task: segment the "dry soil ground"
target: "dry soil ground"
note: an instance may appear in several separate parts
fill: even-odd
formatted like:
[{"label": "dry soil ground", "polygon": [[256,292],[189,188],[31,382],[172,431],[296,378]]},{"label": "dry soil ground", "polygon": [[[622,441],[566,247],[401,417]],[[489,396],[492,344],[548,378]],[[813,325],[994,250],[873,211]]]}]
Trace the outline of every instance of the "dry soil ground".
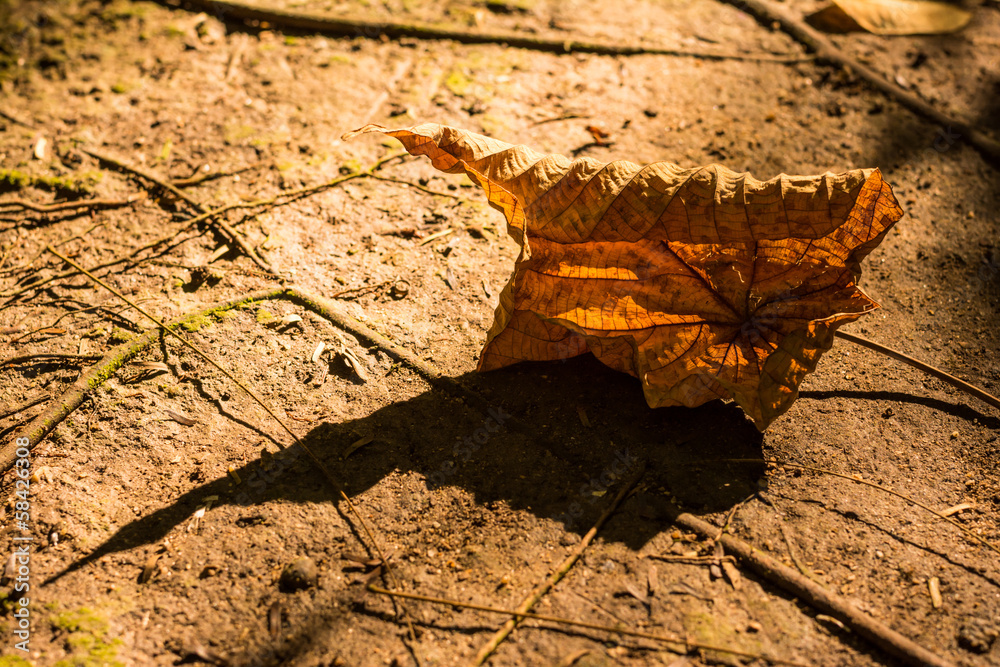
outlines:
[{"label": "dry soil ground", "polygon": [[[765,465],[772,457],[861,476],[941,509],[969,502],[956,520],[985,539],[1000,541],[1000,413],[912,369],[840,340],[804,384],[801,399],[762,436],[735,406],[718,402],[695,409],[648,409],[636,380],[611,372],[588,357],[475,375],[476,357],[517,249],[471,183],[408,157],[377,172],[445,195],[390,181],[355,179],[281,206],[235,210],[225,216],[284,276],[309,290],[337,298],[347,313],[474,390],[528,429],[502,428],[477,449],[455,447],[483,425],[484,415],[303,308],[277,300],[188,323],[190,339],[251,385],[322,458],[390,553],[403,589],[477,603],[513,608],[574,548],[620,487],[615,462],[644,463],[646,474],[568,575],[536,608],[544,613],[732,645],[817,665],[895,664],[889,656],[749,572],[738,591],[703,565],[663,561],[657,557],[711,552],[711,546],[673,528],[658,509],[670,497],[716,523],[766,481],[766,491],[736,509],[730,532],[787,563],[795,556],[822,584],[959,665],[1000,664],[1000,559],[901,499],[840,479]],[[43,251],[48,243],[87,267],[130,257],[97,273],[159,317],[170,319],[279,283],[205,227],[140,251],[183,227],[192,210],[177,199],[82,152],[89,146],[171,179],[251,167],[184,190],[211,206],[267,198],[365,167],[399,147],[369,136],[342,143],[341,134],[371,121],[398,127],[428,121],[455,125],[549,152],[697,165],[717,162],[761,177],[878,166],[892,185],[907,215],[866,262],[862,286],[884,307],[848,328],[919,357],[996,393],[1000,390],[1000,171],[946,128],[935,127],[844,72],[809,61],[783,63],[682,57],[561,54],[441,41],[319,36],[219,20],[181,7],[124,1],[1,2],[0,202],[18,198],[44,203],[78,195],[137,200],[125,208],[53,214],[5,210],[0,215],[0,358],[47,353],[97,356],[150,324],[135,312]],[[33,453],[30,653],[16,652],[11,602],[0,619],[1,665],[167,665],[201,647],[203,656],[248,665],[411,665],[405,630],[388,599],[360,594],[358,567],[344,556],[364,552],[343,503],[306,457],[258,406],[195,354],[167,339],[139,355],[167,372],[127,366],[107,380]],[[433,21],[466,30],[511,30],[563,39],[597,39],[727,53],[806,54],[795,41],[730,5],[703,0],[450,1],[292,2],[293,8],[372,19]],[[885,38],[855,33],[834,38],[845,50],[939,105],[995,128],[1000,60],[1000,10],[993,0],[969,3],[973,24],[954,36]],[[529,621],[499,647],[491,665],[695,665],[735,659]],[[7,444],[93,361],[40,357],[0,367],[0,435]],[[408,602],[422,665],[468,664],[504,619],[477,612]],[[359,361],[366,381],[338,358],[323,379],[311,357],[319,342],[334,347],[339,334]],[[278,587],[283,566],[302,556],[318,565],[318,585],[292,593]],[[5,550],[16,535],[13,478],[6,475],[1,513]],[[595,146],[587,125],[603,128],[612,144]],[[939,579],[942,605],[933,607],[927,582]],[[786,8],[803,16],[817,5],[788,0]],[[288,313],[302,321],[274,327]]]}]

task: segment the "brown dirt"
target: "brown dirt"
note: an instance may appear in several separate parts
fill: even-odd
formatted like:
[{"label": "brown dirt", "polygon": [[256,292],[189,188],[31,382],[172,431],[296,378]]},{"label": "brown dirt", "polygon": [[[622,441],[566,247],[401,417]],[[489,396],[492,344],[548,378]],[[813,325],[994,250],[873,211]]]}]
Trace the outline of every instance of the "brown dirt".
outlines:
[{"label": "brown dirt", "polygon": [[[710,550],[659,518],[667,497],[716,522],[766,480],[766,492],[736,510],[732,532],[789,564],[791,547],[822,584],[960,665],[1000,664],[1000,640],[981,644],[1000,619],[1000,561],[951,527],[894,497],[839,479],[764,466],[773,457],[860,475],[939,508],[974,503],[956,519],[984,538],[1000,542],[1000,413],[908,367],[840,341],[803,385],[802,398],[762,436],[733,404],[650,411],[636,381],[583,358],[474,375],[477,353],[516,253],[499,216],[470,185],[409,158],[379,172],[458,197],[434,196],[398,183],[360,179],[261,213],[233,212],[229,217],[281,272],[306,289],[325,294],[406,279],[406,297],[385,287],[340,301],[350,314],[481,394],[490,405],[528,426],[500,429],[477,448],[467,445],[485,418],[384,354],[344,336],[368,374],[364,382],[339,361],[317,387],[311,353],[338,333],[328,322],[286,302],[264,303],[203,324],[189,338],[254,387],[325,460],[390,553],[405,590],[512,608],[571,551],[617,490],[623,465],[646,464],[645,476],[567,577],[537,608],[542,613],[677,634],[822,665],[895,664],[889,656],[748,572],[738,592],[705,567],[657,561],[654,556]],[[176,7],[118,1],[51,3],[5,1],[0,108],[33,128],[0,117],[0,167],[45,177],[97,172],[96,196],[120,199],[150,193],[130,207],[77,215],[0,212],[0,289],[5,295],[62,267],[42,250],[50,242],[88,267],[128,253],[182,226],[182,203],[81,153],[85,143],[170,178],[261,163],[257,169],[187,189],[200,202],[219,206],[326,181],[397,149],[369,137],[341,143],[340,134],[371,121],[401,127],[425,120],[456,125],[549,152],[697,165],[716,162],[760,176],[878,166],[908,213],[866,263],[863,286],[884,308],[850,327],[997,393],[1000,388],[999,172],[972,149],[844,73],[813,62],[782,64],[655,56],[562,55],[433,41],[321,37],[226,23]],[[32,493],[32,665],[170,664],[199,644],[239,665],[411,665],[404,629],[387,599],[362,595],[347,554],[363,552],[339,499],[310,463],[261,409],[198,357],[168,339],[140,355],[171,370],[148,379],[131,366],[111,377],[35,451]],[[729,5],[704,2],[427,2],[289,3],[298,9],[556,36],[737,52],[802,53],[798,44]],[[850,53],[984,126],[996,120],[1000,11],[992,1],[969,4],[974,22],[957,36],[885,38],[855,33],[834,38]],[[0,314],[0,358],[36,353],[103,354],[119,336],[150,325],[79,275],[7,300]],[[200,230],[102,273],[110,283],[167,320],[276,283],[234,251],[209,263],[218,280],[197,281],[223,240]],[[733,660],[712,654],[677,655],[661,644],[529,622],[501,645],[491,664],[684,665]],[[409,601],[423,665],[467,664],[504,619]],[[38,360],[0,368],[0,414],[41,395],[54,401],[87,363]],[[319,586],[286,593],[277,584],[283,566],[303,555],[319,564]],[[4,443],[47,404],[42,403],[1,418]],[[10,606],[0,620],[4,665],[15,665]],[[4,545],[14,536],[14,494],[5,477]],[[52,202],[60,193],[30,186],[1,196]],[[614,145],[591,147],[587,124],[608,130]],[[267,326],[265,312],[304,318],[286,329]],[[944,606],[934,610],[927,588],[939,577]],[[269,632],[269,609],[280,604],[280,632]],[[645,603],[641,598],[655,567],[658,590]],[[798,0],[784,4],[802,15],[819,5]],[[39,136],[49,140],[45,159],[31,157]],[[151,581],[139,583],[145,563],[156,554]],[[167,417],[168,409],[198,421],[188,427]],[[448,228],[453,233],[422,246],[419,239]],[[215,496],[197,525],[193,514]]]}]

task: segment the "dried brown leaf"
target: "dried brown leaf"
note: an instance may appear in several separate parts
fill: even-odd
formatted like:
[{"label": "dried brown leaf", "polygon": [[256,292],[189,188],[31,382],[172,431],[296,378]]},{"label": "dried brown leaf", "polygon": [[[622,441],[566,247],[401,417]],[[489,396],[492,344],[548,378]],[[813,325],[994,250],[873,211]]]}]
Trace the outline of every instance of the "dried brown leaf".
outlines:
[{"label": "dried brown leaf", "polygon": [[733,398],[762,430],[790,407],[806,374],[813,371],[821,355],[832,346],[835,329],[878,307],[857,285],[861,260],[876,247],[903,213],[877,168],[811,176],[780,176],[764,182],[717,165],[687,169],[665,161],[641,166],[623,160],[605,164],[588,157],[574,161],[446,126],[428,124],[396,131],[370,125],[356,132],[381,132],[400,140],[411,154],[428,156],[438,170],[464,174],[484,189],[492,206],[505,214],[509,233],[522,247],[511,279],[504,289],[478,367],[487,371],[522,361],[566,359],[589,351],[606,365],[640,378],[649,406],[696,406],[717,398]]},{"label": "dried brown leaf", "polygon": [[866,31],[880,35],[907,35],[952,33],[964,28],[971,19],[971,13],[956,6],[931,0],[834,0],[833,5],[812,16],[814,25],[832,32],[848,32],[851,20]]}]

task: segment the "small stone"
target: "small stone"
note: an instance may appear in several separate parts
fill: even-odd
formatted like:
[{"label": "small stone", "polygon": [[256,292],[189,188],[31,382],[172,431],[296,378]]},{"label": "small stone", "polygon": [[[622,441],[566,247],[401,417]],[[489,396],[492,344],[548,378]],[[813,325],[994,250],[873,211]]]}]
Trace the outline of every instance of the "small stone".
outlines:
[{"label": "small stone", "polygon": [[318,582],[318,570],[314,561],[307,557],[303,557],[294,560],[285,566],[281,574],[279,581],[279,586],[283,591],[290,592],[298,590],[307,589],[316,586]]},{"label": "small stone", "polygon": [[560,544],[567,547],[575,545],[579,540],[579,536],[573,533],[564,533],[560,538]]}]

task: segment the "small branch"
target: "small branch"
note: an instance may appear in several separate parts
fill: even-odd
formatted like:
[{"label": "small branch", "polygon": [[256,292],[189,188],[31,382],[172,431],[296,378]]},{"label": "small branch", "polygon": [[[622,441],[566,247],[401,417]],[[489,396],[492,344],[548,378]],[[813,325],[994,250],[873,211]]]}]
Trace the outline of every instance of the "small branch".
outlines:
[{"label": "small branch", "polygon": [[303,196],[312,195],[350,180],[372,175],[377,170],[390,161],[399,158],[407,156],[406,152],[392,154],[378,160],[368,168],[360,171],[347,174],[317,185],[308,186],[280,193],[270,198],[224,205],[218,208],[202,212],[201,214],[187,220],[188,226],[181,230],[181,232],[202,221],[228,211],[241,209],[254,208],[278,204],[280,199],[296,199]]},{"label": "small branch", "polygon": [[980,537],[967,528],[950,517],[911,497],[888,488],[871,482],[844,474],[825,469],[781,461],[773,464],[838,477],[879,490],[902,499],[929,512],[939,518],[951,524],[960,530],[967,538],[988,548],[1000,555],[1000,547]]},{"label": "small branch", "polygon": [[512,616],[521,619],[530,619],[611,633],[624,636],[653,640],[675,645],[686,651],[690,649],[706,650],[730,654],[751,659],[759,659],[775,664],[802,666],[802,663],[734,649],[691,641],[672,634],[657,634],[625,629],[615,626],[607,626],[547,615],[462,602],[418,594],[387,590],[370,584],[367,589],[374,593],[387,596],[408,599],[459,608]]},{"label": "small branch", "polygon": [[0,201],[0,208],[11,207],[15,210],[29,210],[41,213],[49,213],[86,208],[94,209],[117,208],[128,206],[133,204],[140,199],[131,197],[125,200],[92,199],[88,200],[60,202],[48,205],[38,204],[25,200],[17,199]]},{"label": "small branch", "polygon": [[41,359],[56,359],[80,361],[100,359],[100,356],[90,355],[69,354],[47,353],[41,353],[37,354],[31,354],[12,357],[4,360],[0,360],[0,367],[17,364],[24,363]]},{"label": "small branch", "polygon": [[925,372],[995,407],[1000,409],[1000,399],[979,388],[926,363],[920,361],[901,352],[865,338],[838,330],[835,335],[840,338],[868,348],[905,363]]},{"label": "small branch", "polygon": [[[191,206],[201,213],[208,213],[207,208],[170,183],[160,178],[147,170],[128,164],[110,155],[88,148],[80,148],[83,152],[99,160],[112,165],[123,171],[129,172],[155,184]],[[217,227],[234,243],[256,264],[264,270],[277,276],[273,268],[261,258],[231,226],[223,220],[217,218],[210,221],[210,224]]]},{"label": "small branch", "polygon": [[0,419],[5,418],[44,402],[51,397],[47,394],[43,394],[32,399],[21,405],[0,414]]},{"label": "small branch", "polygon": [[[861,611],[852,604],[790,568],[765,555],[762,551],[731,535],[722,535],[719,539],[728,552],[736,555],[746,566],[771,583],[783,589],[817,609],[841,621],[859,635],[867,639],[879,648],[909,664],[934,667],[951,667],[951,663]],[[684,528],[696,532],[707,538],[714,538],[718,531],[718,527],[675,508],[670,510],[672,522]]]},{"label": "small branch", "polygon": [[508,620],[486,645],[478,652],[473,662],[476,667],[483,665],[531,608],[568,573],[595,537],[600,529],[615,511],[642,476],[644,469],[640,469],[631,479],[624,484],[612,502],[586,534],[578,545],[545,582],[538,586],[518,607],[514,614],[515,618]]},{"label": "small branch", "polygon": [[205,173],[179,179],[172,179],[171,183],[178,188],[190,187],[208,181],[236,175],[262,167],[265,162],[259,162],[231,170]]},{"label": "small branch", "polygon": [[0,108],[0,116],[14,123],[30,129],[37,129],[35,125],[18,117],[10,112]]},{"label": "small branch", "polygon": [[416,189],[431,195],[450,198],[458,200],[462,199],[461,197],[450,193],[436,191],[419,184],[404,180],[395,178],[382,176],[374,174],[365,174],[365,176],[378,180],[405,185]]},{"label": "small branch", "polygon": [[949,130],[954,129],[970,144],[995,161],[1000,161],[1000,143],[986,135],[969,121],[940,110],[916,95],[907,91],[875,70],[859,62],[834,45],[830,39],[785,9],[765,0],[724,0],[738,9],[750,13],[767,26],[777,22],[785,32],[814,52],[818,60],[855,73],[875,88],[914,112]]},{"label": "small branch", "polygon": [[267,22],[274,26],[325,34],[375,38],[384,36],[391,38],[408,38],[428,40],[452,40],[466,44],[503,44],[509,47],[556,53],[588,53],[613,56],[660,55],[701,58],[711,60],[734,60],[759,62],[792,63],[803,62],[812,58],[794,55],[746,54],[694,51],[628,44],[599,43],[565,39],[536,37],[518,33],[484,33],[442,28],[428,24],[411,22],[376,22],[360,19],[341,18],[320,14],[265,8],[232,0],[189,0],[187,4],[207,12],[211,12],[223,20],[234,20]]}]

